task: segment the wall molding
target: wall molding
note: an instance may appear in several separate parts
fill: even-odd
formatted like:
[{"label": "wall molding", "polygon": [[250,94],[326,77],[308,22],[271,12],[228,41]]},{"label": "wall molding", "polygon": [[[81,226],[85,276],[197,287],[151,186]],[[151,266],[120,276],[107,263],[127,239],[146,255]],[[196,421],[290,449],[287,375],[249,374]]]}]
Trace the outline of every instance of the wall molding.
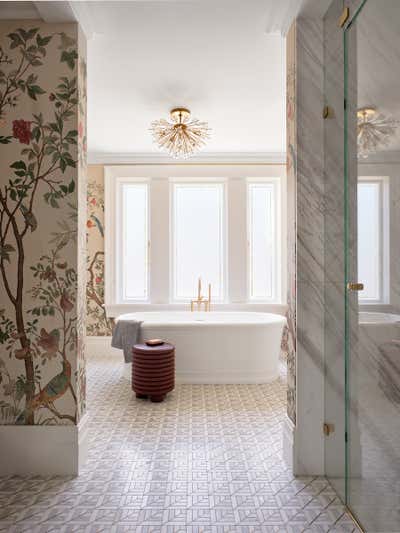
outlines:
[{"label": "wall molding", "polygon": [[95,152],[88,152],[88,164],[121,165],[152,165],[156,164],[181,165],[206,164],[242,164],[247,165],[251,164],[286,165],[286,152],[248,152],[238,153],[222,152],[208,153],[204,152],[187,160],[176,160],[167,155],[159,153],[117,153]]},{"label": "wall molding", "polygon": [[57,475],[64,476],[78,476],[86,460],[89,446],[89,433],[88,414],[86,413],[78,425],[41,426],[7,425],[0,426],[0,440],[1,444],[0,465],[0,476],[7,476],[11,475],[28,476],[32,475],[51,476]]}]

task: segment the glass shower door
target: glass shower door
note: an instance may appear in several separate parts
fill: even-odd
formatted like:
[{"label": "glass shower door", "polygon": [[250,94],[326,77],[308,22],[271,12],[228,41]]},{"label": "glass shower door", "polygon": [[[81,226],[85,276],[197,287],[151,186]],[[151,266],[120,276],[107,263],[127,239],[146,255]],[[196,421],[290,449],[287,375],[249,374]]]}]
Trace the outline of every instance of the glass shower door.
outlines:
[{"label": "glass shower door", "polygon": [[344,493],[346,504],[366,531],[400,532],[400,125],[400,0],[365,0],[344,31],[344,86],[345,104],[344,139],[344,230],[345,252],[344,268],[345,372],[345,474]]}]

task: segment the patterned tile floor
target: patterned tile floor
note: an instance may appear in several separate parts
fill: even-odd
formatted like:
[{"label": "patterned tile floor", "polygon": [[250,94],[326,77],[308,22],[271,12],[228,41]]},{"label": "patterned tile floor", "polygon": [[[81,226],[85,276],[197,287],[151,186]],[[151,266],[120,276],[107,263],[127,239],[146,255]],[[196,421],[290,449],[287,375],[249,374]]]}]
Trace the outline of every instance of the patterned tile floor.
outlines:
[{"label": "patterned tile floor", "polygon": [[282,378],[269,385],[179,385],[162,405],[133,398],[129,381],[123,376],[123,365],[107,358],[96,357],[88,362],[88,376],[91,436],[89,457],[83,473],[76,479],[50,478],[8,478],[0,480],[0,531],[10,533],[35,532],[179,533],[326,532],[349,532],[356,530],[327,481],[322,478],[294,478],[282,460],[282,425],[285,409],[285,387]]}]

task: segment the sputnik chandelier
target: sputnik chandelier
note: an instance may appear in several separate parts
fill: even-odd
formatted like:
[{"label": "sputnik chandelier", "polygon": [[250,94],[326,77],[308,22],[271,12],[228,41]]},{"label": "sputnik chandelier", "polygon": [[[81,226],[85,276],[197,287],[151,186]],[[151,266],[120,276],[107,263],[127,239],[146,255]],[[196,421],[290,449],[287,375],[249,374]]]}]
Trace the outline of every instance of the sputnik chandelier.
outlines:
[{"label": "sputnik chandelier", "polygon": [[396,132],[396,130],[399,125],[399,121],[392,118],[389,118],[382,114],[377,112],[376,108],[372,107],[365,107],[358,109],[357,114],[358,123],[357,130],[358,156],[365,158],[369,155],[376,152],[382,148],[389,145],[391,138]]},{"label": "sputnik chandelier", "polygon": [[167,151],[173,158],[180,159],[178,158],[186,159],[202,148],[210,137],[210,130],[207,122],[203,122],[191,117],[190,111],[185,108],[175,108],[170,111],[171,122],[164,119],[157,120],[152,122],[150,130],[152,133],[154,141],[162,150]]}]

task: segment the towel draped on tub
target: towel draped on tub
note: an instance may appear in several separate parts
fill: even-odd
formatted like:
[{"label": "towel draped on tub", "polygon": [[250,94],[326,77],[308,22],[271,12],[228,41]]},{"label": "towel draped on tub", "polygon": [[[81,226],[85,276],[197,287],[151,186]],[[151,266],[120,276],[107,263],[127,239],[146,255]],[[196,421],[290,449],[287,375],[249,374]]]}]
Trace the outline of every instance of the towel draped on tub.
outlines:
[{"label": "towel draped on tub", "polygon": [[134,345],[138,343],[139,338],[140,328],[142,321],[131,319],[133,320],[118,320],[115,324],[112,337],[111,346],[123,350],[125,362],[128,363],[132,362],[132,349]]}]

